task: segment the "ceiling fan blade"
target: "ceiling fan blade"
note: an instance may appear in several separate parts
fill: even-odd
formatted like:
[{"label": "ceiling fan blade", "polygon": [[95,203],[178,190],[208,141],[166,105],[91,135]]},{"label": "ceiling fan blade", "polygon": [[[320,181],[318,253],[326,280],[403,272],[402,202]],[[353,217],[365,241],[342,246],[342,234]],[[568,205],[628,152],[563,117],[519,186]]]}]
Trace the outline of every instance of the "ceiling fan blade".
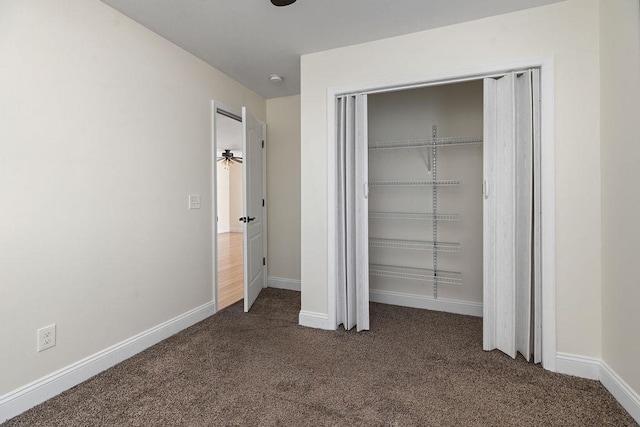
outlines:
[{"label": "ceiling fan blade", "polygon": [[234,160],[238,163],[243,163],[242,159],[235,158],[237,159]]}]

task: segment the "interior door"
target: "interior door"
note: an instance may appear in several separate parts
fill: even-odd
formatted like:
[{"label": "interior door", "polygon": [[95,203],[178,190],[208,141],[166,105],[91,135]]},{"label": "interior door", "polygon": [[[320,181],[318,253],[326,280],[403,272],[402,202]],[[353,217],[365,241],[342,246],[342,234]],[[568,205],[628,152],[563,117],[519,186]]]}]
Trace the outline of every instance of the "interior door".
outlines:
[{"label": "interior door", "polygon": [[244,311],[248,312],[263,288],[265,283],[264,224],[265,217],[263,203],[264,196],[263,175],[263,159],[264,153],[263,140],[263,129],[260,123],[248,113],[246,107],[242,107],[243,137],[243,150],[244,162],[243,175],[244,205],[243,227],[244,273]]},{"label": "interior door", "polygon": [[346,330],[356,327],[358,331],[369,330],[369,278],[368,245],[368,151],[367,120],[367,96],[363,94],[341,96],[337,101],[338,132],[337,137],[338,172],[337,233],[338,249],[337,276],[337,292],[336,296],[338,324],[343,324]]},{"label": "interior door", "polygon": [[532,279],[533,189],[533,100],[532,71],[505,74],[498,79],[488,78],[484,80],[484,142],[483,146],[484,176],[484,206],[483,247],[484,259],[483,348],[487,350],[498,349],[515,358],[518,351],[529,361],[532,351]]}]

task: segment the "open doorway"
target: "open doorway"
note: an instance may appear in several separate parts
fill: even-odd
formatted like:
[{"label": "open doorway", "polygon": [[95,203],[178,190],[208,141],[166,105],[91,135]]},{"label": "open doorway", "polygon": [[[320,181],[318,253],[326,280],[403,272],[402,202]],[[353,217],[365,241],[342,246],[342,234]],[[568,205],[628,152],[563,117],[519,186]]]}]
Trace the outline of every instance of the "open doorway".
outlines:
[{"label": "open doorway", "polygon": [[215,128],[217,145],[216,150],[216,156],[217,224],[217,276],[218,310],[225,308],[243,299],[243,272],[244,268],[243,251],[243,231],[242,222],[238,219],[243,216],[243,177],[242,126],[241,119],[217,111]]},{"label": "open doorway", "polygon": [[212,167],[211,171],[212,187],[212,242],[214,270],[214,303],[217,311],[241,300],[245,301],[242,309],[247,313],[266,284],[267,259],[266,200],[266,167],[265,144],[266,124],[254,118],[246,107],[237,109],[212,101]]}]

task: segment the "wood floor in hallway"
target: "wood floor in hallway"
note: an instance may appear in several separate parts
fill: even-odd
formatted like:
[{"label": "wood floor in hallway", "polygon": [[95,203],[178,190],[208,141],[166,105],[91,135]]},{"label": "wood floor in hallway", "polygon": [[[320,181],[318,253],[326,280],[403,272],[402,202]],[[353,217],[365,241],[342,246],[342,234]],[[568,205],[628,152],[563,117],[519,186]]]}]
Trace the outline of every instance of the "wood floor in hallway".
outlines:
[{"label": "wood floor in hallway", "polygon": [[229,306],[243,298],[243,234],[236,232],[218,234],[218,296],[219,300],[218,307],[219,310]]}]

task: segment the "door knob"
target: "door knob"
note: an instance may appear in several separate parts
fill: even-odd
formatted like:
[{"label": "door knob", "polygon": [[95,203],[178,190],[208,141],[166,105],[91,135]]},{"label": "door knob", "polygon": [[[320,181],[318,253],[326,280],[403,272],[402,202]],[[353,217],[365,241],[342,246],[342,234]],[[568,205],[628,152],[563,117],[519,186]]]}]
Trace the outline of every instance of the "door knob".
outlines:
[{"label": "door knob", "polygon": [[247,222],[250,222],[256,219],[255,217],[249,217],[247,220]]},{"label": "door knob", "polygon": [[241,222],[246,223],[247,221],[247,217],[240,217],[239,220]]}]

